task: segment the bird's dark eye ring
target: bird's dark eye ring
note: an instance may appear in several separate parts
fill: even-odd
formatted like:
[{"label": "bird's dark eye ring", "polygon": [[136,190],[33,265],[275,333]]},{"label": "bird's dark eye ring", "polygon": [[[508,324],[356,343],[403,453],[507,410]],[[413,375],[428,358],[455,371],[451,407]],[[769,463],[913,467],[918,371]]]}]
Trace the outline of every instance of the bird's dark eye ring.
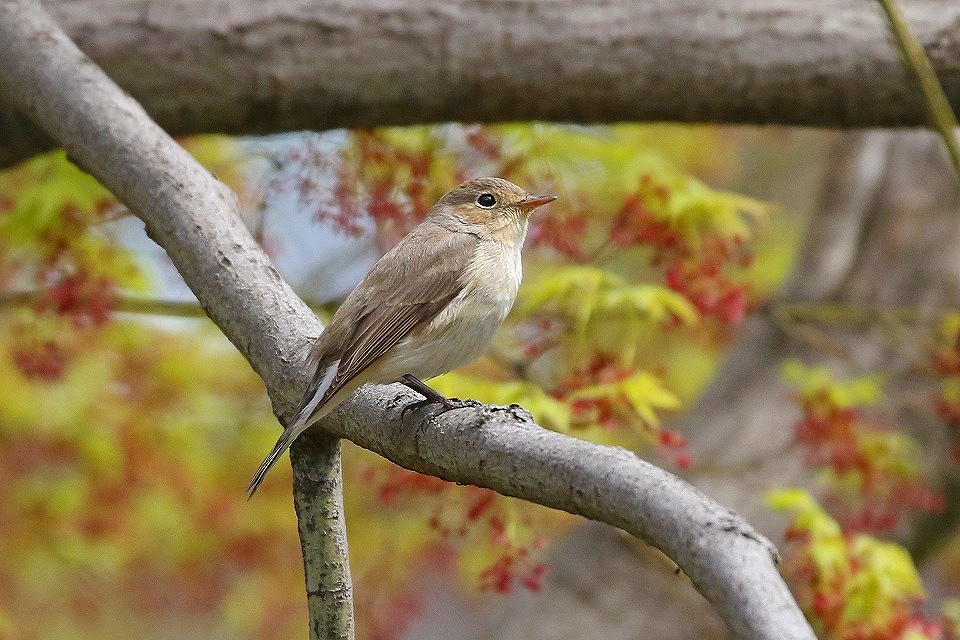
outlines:
[{"label": "bird's dark eye ring", "polygon": [[476,202],[477,205],[483,208],[492,208],[497,205],[497,200],[492,194],[488,193],[482,193],[477,197]]}]

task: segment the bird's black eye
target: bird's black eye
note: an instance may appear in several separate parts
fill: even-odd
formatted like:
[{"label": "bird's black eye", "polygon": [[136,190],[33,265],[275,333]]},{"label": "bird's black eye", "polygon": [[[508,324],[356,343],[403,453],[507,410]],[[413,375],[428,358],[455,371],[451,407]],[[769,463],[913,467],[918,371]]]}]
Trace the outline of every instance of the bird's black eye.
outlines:
[{"label": "bird's black eye", "polygon": [[497,200],[492,194],[488,193],[483,193],[477,197],[476,202],[477,205],[483,208],[493,208],[497,204]]}]

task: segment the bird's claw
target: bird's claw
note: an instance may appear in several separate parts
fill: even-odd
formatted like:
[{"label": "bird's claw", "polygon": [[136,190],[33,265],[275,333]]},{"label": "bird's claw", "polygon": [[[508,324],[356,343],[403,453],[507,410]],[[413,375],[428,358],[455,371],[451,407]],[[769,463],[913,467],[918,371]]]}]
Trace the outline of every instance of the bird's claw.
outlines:
[{"label": "bird's claw", "polygon": [[413,410],[417,410],[432,404],[437,404],[431,399],[423,399],[425,400],[416,401],[411,403],[404,407],[401,411],[401,420],[404,419],[407,412]]},{"label": "bird's claw", "polygon": [[445,398],[442,400],[436,400],[429,398],[413,402],[406,406],[401,411],[401,418],[402,420],[408,411],[420,409],[432,405],[439,405],[439,410],[430,412],[430,417],[435,418],[449,411],[479,404],[474,401],[469,400],[465,401],[458,398]]}]

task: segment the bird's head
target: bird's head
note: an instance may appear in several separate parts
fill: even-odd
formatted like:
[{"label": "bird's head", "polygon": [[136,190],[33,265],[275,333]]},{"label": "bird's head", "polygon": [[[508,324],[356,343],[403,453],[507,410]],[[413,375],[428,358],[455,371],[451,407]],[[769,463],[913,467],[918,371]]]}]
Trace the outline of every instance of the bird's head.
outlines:
[{"label": "bird's head", "polygon": [[469,180],[448,192],[437,203],[429,215],[442,221],[463,226],[465,231],[469,231],[473,228],[496,236],[517,231],[521,233],[520,240],[525,232],[529,215],[534,209],[553,201],[557,197],[550,195],[532,195],[508,180],[494,177],[484,177]]}]

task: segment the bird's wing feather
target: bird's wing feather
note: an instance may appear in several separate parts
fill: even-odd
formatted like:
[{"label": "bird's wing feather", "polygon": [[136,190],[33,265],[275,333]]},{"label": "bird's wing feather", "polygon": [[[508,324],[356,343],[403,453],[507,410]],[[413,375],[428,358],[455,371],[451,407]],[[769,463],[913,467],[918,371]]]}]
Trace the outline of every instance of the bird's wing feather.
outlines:
[{"label": "bird's wing feather", "polygon": [[[339,362],[336,373],[320,400],[309,413],[314,414],[339,390],[399,342],[433,320],[462,289],[461,277],[474,254],[478,238],[466,233],[454,233],[425,223],[376,263],[364,281],[345,301],[318,342],[317,347],[324,352],[315,356],[318,367],[314,382],[322,380],[326,363]],[[300,404],[300,412],[305,409],[318,390],[312,383]],[[333,341],[321,340],[328,330]]]},{"label": "bird's wing feather", "polygon": [[[343,387],[405,337],[432,321],[462,289],[461,277],[475,253],[477,238],[469,233],[454,233],[425,221],[376,263],[362,283],[355,288],[340,307],[309,353],[308,361],[316,370],[295,414],[247,487],[248,497],[252,496],[270,468],[310,423],[311,418]],[[334,375],[330,376],[332,366],[336,368]]]}]

